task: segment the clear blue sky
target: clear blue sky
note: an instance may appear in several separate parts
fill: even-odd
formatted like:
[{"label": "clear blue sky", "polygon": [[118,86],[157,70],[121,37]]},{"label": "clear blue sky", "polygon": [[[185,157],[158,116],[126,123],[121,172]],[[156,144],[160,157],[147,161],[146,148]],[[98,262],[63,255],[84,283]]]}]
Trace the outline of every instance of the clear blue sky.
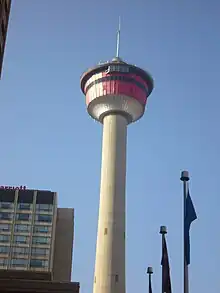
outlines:
[{"label": "clear blue sky", "polygon": [[220,141],[219,136],[219,90],[220,62],[219,19],[220,3],[216,0],[194,0],[104,1],[98,0],[90,1],[54,0],[40,1],[20,0],[13,2],[5,55],[3,77],[0,82],[1,112],[0,120],[1,138],[0,150],[1,156],[0,185],[26,185],[30,188],[58,191],[60,207],[75,207],[75,234],[73,272],[72,279],[81,282],[81,293],[88,293],[92,291],[99,194],[102,127],[88,116],[79,82],[81,74],[89,67],[113,57],[115,52],[115,39],[118,17],[122,17],[121,55],[125,60],[150,71],[155,79],[155,89],[149,99],[145,116],[137,123],[129,126],[128,136],[127,197],[127,293],[147,291],[146,267],[151,264],[154,268],[154,293],[161,291],[161,239],[158,233],[160,225],[168,225],[168,245],[171,267],[173,292],[182,292],[182,186],[179,178],[181,169],[188,169],[191,175],[190,190],[199,219],[192,224],[191,235],[190,293],[220,292],[218,267],[220,262],[219,211],[219,160]]}]

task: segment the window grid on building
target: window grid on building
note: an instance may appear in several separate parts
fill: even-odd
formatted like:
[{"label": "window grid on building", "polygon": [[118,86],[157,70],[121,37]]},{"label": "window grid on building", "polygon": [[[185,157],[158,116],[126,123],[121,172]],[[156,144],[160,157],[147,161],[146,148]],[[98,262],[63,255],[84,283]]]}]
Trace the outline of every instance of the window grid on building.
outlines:
[{"label": "window grid on building", "polygon": [[12,258],[11,261],[11,266],[16,267],[20,266],[25,267],[28,265],[28,259],[16,258]]},{"label": "window grid on building", "polygon": [[10,232],[11,230],[11,224],[5,223],[1,223],[0,226],[0,233],[3,232]]},{"label": "window grid on building", "polygon": [[19,201],[19,190],[14,191],[14,202],[5,202],[0,200],[0,268],[8,268],[12,267],[18,269],[49,270],[50,266],[52,247],[53,241],[52,243],[53,224],[55,215],[54,210],[54,204],[40,204],[36,202],[37,191],[33,191],[33,199],[31,203]]},{"label": "window grid on building", "polygon": [[9,252],[9,250],[10,246],[6,246],[0,245],[0,254],[8,254]]},{"label": "window grid on building", "polygon": [[0,234],[0,242],[7,243],[11,242],[10,241],[10,235],[6,235],[2,234],[1,236]]},{"label": "window grid on building", "polygon": [[0,209],[9,210],[7,209],[13,210],[14,208],[14,203],[10,202],[0,202]]},{"label": "window grid on building", "polygon": [[15,224],[14,228],[14,232],[23,233],[30,233],[31,229],[31,225],[25,224]]},{"label": "window grid on building", "polygon": [[48,260],[47,260],[31,259],[30,262],[30,267],[35,268],[47,268],[48,266]]}]

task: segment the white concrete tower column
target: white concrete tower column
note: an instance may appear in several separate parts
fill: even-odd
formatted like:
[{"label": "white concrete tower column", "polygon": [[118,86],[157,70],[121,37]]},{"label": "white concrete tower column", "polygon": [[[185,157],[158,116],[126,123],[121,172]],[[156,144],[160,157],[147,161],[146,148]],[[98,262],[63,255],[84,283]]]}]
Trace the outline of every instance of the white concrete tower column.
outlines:
[{"label": "white concrete tower column", "polygon": [[95,272],[93,293],[125,293],[125,220],[125,209],[126,205],[125,198],[126,168],[126,151],[127,129],[127,120],[124,116],[116,114],[109,114],[103,118],[103,135],[102,158],[101,178],[100,199],[98,229],[96,253]]}]

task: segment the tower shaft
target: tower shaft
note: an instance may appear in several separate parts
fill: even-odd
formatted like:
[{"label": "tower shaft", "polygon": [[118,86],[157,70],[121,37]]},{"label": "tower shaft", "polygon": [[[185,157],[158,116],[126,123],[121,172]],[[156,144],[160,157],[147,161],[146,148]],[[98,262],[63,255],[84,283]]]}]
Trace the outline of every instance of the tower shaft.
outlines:
[{"label": "tower shaft", "polygon": [[94,283],[93,293],[125,293],[125,221],[125,202],[126,164],[126,151],[127,129],[127,120],[123,115],[110,114],[105,116],[103,122],[103,135],[102,158],[101,180],[98,231],[96,251],[96,257]]}]

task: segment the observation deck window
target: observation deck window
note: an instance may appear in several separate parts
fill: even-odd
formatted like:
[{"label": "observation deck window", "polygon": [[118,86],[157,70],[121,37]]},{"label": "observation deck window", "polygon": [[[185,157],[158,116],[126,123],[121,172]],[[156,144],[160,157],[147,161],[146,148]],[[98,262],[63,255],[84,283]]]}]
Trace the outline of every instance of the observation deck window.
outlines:
[{"label": "observation deck window", "polygon": [[109,65],[108,70],[107,68],[107,73],[115,72],[128,73],[129,73],[129,68],[128,66],[118,65]]}]

